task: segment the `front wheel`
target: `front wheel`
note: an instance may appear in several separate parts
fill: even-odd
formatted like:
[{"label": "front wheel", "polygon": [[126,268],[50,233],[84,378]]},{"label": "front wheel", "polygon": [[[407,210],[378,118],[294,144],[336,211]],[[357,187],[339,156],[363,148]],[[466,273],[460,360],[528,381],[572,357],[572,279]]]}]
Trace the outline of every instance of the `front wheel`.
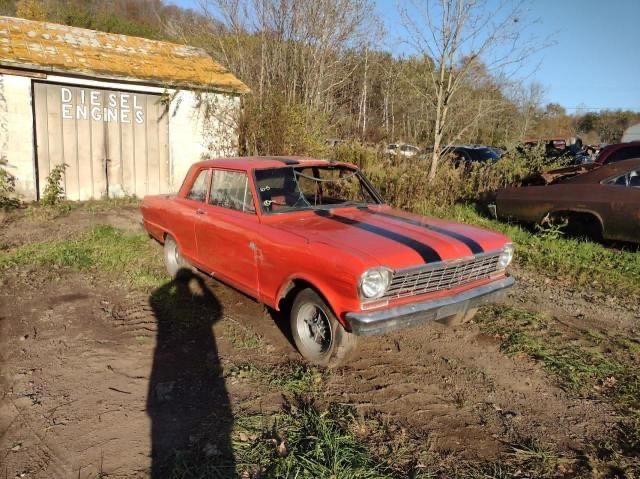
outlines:
[{"label": "front wheel", "polygon": [[309,362],[316,365],[330,367],[335,367],[344,362],[355,348],[357,343],[357,337],[344,329],[323,299],[313,289],[304,289],[297,294],[293,303],[290,314],[291,330],[294,341],[299,352]]},{"label": "front wheel", "polygon": [[179,272],[184,269],[190,269],[189,263],[184,259],[176,242],[172,236],[168,235],[166,236],[164,244],[164,261],[168,273],[172,278],[176,278]]}]

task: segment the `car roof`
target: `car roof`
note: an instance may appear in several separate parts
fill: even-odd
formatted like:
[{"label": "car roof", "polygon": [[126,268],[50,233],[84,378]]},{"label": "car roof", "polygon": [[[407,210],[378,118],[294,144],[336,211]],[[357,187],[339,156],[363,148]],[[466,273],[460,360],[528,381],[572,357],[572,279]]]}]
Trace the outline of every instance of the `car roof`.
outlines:
[{"label": "car roof", "polygon": [[247,157],[230,157],[210,159],[195,164],[195,166],[209,168],[213,167],[247,171],[261,169],[266,169],[290,166],[342,166],[350,168],[357,168],[353,164],[342,162],[337,162],[330,160],[298,156],[249,156]]},{"label": "car roof", "polygon": [[600,153],[600,158],[604,159],[614,152],[618,151],[622,149],[631,148],[636,148],[640,147],[640,141],[633,141],[629,142],[610,144],[605,146],[601,148]]}]

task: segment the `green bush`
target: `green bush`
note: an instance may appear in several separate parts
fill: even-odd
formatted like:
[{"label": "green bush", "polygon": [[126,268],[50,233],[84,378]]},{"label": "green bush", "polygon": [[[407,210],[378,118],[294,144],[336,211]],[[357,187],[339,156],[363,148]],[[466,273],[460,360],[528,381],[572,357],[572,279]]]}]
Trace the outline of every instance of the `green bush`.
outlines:
[{"label": "green bush", "polygon": [[15,186],[16,178],[3,167],[8,163],[4,159],[0,159],[0,209],[9,209],[14,208],[20,205],[20,201],[15,194]]},{"label": "green bush", "polygon": [[65,171],[68,165],[63,163],[55,166],[50,172],[50,173],[46,179],[46,185],[41,199],[41,203],[46,206],[53,206],[58,204],[65,199],[65,193],[63,183],[63,179]]}]

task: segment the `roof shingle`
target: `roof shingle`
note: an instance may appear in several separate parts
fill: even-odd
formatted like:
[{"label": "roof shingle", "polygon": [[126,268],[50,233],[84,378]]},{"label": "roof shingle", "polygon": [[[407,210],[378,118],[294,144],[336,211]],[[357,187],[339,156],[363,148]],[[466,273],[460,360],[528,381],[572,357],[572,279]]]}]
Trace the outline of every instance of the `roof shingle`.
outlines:
[{"label": "roof shingle", "polygon": [[242,94],[250,91],[246,85],[220,64],[214,61],[204,50],[189,46],[117,34],[108,33],[57,24],[0,16],[0,66],[22,68],[53,73],[78,74],[103,78],[142,82],[171,87],[206,89]]}]

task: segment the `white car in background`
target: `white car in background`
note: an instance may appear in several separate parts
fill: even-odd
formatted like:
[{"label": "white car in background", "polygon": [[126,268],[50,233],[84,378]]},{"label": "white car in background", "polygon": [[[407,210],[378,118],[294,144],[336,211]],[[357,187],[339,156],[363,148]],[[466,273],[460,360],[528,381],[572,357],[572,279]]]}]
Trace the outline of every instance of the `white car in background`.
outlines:
[{"label": "white car in background", "polygon": [[407,144],[394,144],[396,143],[387,145],[386,153],[392,155],[399,155],[407,157],[413,157],[417,156],[420,152],[419,148],[415,146]]}]

